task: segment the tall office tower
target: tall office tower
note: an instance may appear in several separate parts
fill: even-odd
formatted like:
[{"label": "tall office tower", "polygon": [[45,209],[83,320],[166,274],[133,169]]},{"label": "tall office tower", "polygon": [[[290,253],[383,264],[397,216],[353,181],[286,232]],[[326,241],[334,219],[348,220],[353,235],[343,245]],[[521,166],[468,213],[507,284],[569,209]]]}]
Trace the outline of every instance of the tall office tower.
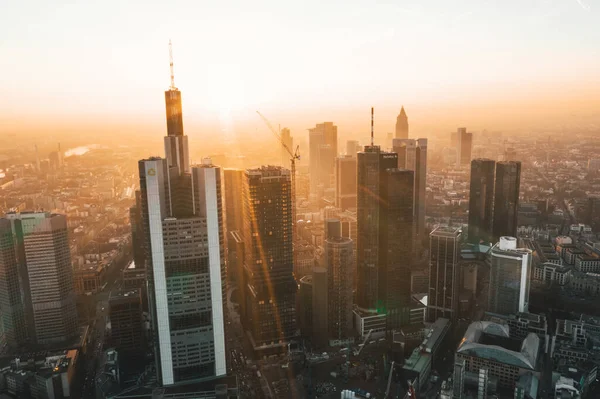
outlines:
[{"label": "tall office tower", "polygon": [[382,152],[378,146],[366,146],[365,151],[358,153],[357,239],[357,305],[362,311],[387,315],[388,330],[402,324],[405,320],[410,299],[410,280],[408,271],[413,245],[413,206],[414,172],[397,168],[398,158],[396,153]]},{"label": "tall office tower", "polygon": [[121,353],[130,356],[145,354],[143,350],[142,321],[142,296],[140,288],[131,290],[115,292],[110,294],[109,302],[110,338],[111,346],[113,346]]},{"label": "tall office tower", "polygon": [[503,236],[517,237],[519,197],[521,169],[521,162],[500,162],[496,163],[495,189],[494,198],[493,221],[493,231],[494,241]]},{"label": "tall office tower", "polygon": [[416,160],[415,183],[415,213],[416,231],[419,236],[421,236],[426,233],[425,217],[426,209],[426,188],[427,184],[426,180],[427,172],[427,154],[428,140],[425,138],[419,138],[417,141]]},{"label": "tall office tower", "polygon": [[[282,141],[292,153],[294,153],[293,142],[293,137],[291,136],[290,129],[286,128],[282,128],[280,132],[281,137]],[[290,163],[290,156],[286,149],[282,145],[281,152],[281,166],[285,167],[289,167]]]},{"label": "tall office tower", "polygon": [[174,83],[173,59],[172,54],[171,43],[169,43],[171,80],[169,89],[165,91],[166,116],[167,126],[167,136],[164,137],[164,147],[168,166],[177,168],[179,174],[190,173],[189,164],[188,136],[184,135],[182,112],[182,108],[181,93]]},{"label": "tall office tower", "polygon": [[532,252],[528,249],[517,249],[517,239],[513,237],[500,237],[499,242],[491,248],[489,259],[490,263],[490,276],[488,306],[488,311],[495,313],[507,315],[514,314],[518,312],[528,312],[530,282],[530,278],[532,266]]},{"label": "tall office tower", "polygon": [[324,247],[324,264],[327,270],[327,274],[328,280],[327,285],[328,299],[327,303],[328,309],[328,338],[336,340],[342,340],[352,336],[352,297],[354,285],[353,278],[354,252],[353,247],[353,243],[351,239],[342,237],[342,233],[341,222],[336,219],[328,219],[326,222],[326,237]]},{"label": "tall office tower", "polygon": [[452,320],[456,319],[458,311],[458,300],[460,284],[460,273],[458,265],[460,254],[460,244],[461,230],[456,227],[438,227],[430,233],[429,289],[428,302],[428,320],[433,321],[441,317]]},{"label": "tall office tower", "polygon": [[357,194],[357,158],[349,155],[336,158],[335,177],[335,184],[336,192],[335,201],[336,207],[344,211],[349,208],[356,208]]},{"label": "tall office tower", "polygon": [[472,144],[472,133],[467,133],[466,128],[458,128],[456,133],[451,133],[451,145],[456,149],[457,157],[456,161],[458,165],[467,165],[471,162]]},{"label": "tall office tower", "polygon": [[494,189],[495,161],[488,159],[475,159],[471,163],[470,190],[468,224],[468,235],[469,241],[473,243],[486,242],[491,242],[492,237]]},{"label": "tall office tower", "polygon": [[398,153],[398,168],[404,168],[415,172],[414,206],[415,216],[415,233],[419,235],[423,234],[425,230],[425,214],[426,192],[427,156],[427,139],[423,138],[417,139],[393,139],[393,152]]},{"label": "tall office tower", "polygon": [[465,367],[466,362],[464,358],[457,358],[454,363],[453,380],[453,388],[452,399],[463,399],[464,395],[464,383],[466,371],[465,372],[466,365]]},{"label": "tall office tower", "polygon": [[409,128],[407,115],[403,106],[402,106],[401,110],[397,118],[395,129],[395,138],[408,139]]},{"label": "tall office tower", "polygon": [[354,140],[348,140],[346,144],[346,155],[352,156],[353,158],[357,158],[357,154],[360,150],[360,146],[358,141]]},{"label": "tall office tower", "polygon": [[312,333],[311,337],[314,345],[319,348],[325,347],[329,344],[328,335],[329,322],[328,318],[329,316],[328,307],[330,294],[328,290],[328,271],[326,268],[317,266],[312,269],[312,297],[311,301],[312,305]]},{"label": "tall office tower", "polygon": [[5,342],[9,347],[14,348],[26,341],[27,336],[27,332],[25,324],[24,305],[22,299],[21,286],[19,280],[19,269],[16,254],[16,242],[13,236],[12,227],[10,220],[2,218],[0,221],[0,330],[5,338]]},{"label": "tall office tower", "polygon": [[25,321],[30,341],[39,344],[51,344],[67,342],[78,336],[79,332],[73,283],[73,275],[66,219],[64,215],[53,214],[46,212],[30,212],[26,213],[10,213],[5,216],[11,221],[17,244],[17,257],[19,264],[19,278],[24,298]]},{"label": "tall office tower", "polygon": [[223,174],[224,184],[225,213],[227,245],[227,259],[228,281],[238,280],[241,276],[240,274],[241,270],[237,270],[232,266],[238,263],[238,257],[243,258],[243,254],[237,251],[238,245],[241,240],[239,236],[232,236],[231,232],[237,232],[238,235],[242,235],[243,226],[242,189],[244,178],[244,171],[239,169],[224,169]]},{"label": "tall office tower", "polygon": [[320,185],[325,188],[329,188],[334,170],[335,159],[338,153],[337,138],[337,127],[331,122],[325,122],[321,124],[317,124],[315,128],[309,129],[309,153],[310,161],[309,165],[311,193],[317,193]]},{"label": "tall office tower", "polygon": [[152,158],[139,161],[139,168],[143,218],[147,253],[148,293],[155,348],[155,356],[159,379],[163,386],[226,375],[225,330],[225,274],[220,169],[212,165],[210,159],[204,160],[202,165],[191,167],[191,174],[178,175],[179,170],[168,167],[168,160],[160,158]]},{"label": "tall office tower", "polygon": [[296,335],[295,297],[297,287],[293,275],[293,247],[291,181],[290,170],[280,167],[264,166],[260,168],[246,170],[243,187],[244,255],[244,271],[246,280],[242,296],[246,303],[245,325],[250,330],[254,347],[257,351],[286,346],[284,343]]}]

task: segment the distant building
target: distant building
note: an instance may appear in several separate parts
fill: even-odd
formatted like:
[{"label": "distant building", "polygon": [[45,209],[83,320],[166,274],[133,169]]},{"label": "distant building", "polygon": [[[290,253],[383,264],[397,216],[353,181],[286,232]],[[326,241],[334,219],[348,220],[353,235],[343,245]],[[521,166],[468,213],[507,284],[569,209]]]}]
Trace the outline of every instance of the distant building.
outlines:
[{"label": "distant building", "polygon": [[337,127],[331,122],[324,122],[315,126],[317,127],[309,129],[309,156],[310,190],[311,194],[316,194],[320,185],[326,189],[332,186],[332,180],[334,173],[335,159],[338,155],[337,136]]},{"label": "distant building", "polygon": [[462,127],[457,129],[457,131],[451,133],[451,147],[456,149],[456,161],[457,165],[467,165],[471,162],[472,144],[472,133],[468,133],[464,127]]},{"label": "distant building", "polygon": [[335,173],[335,205],[343,211],[347,209],[355,209],[357,202],[357,158],[349,155],[336,158]]},{"label": "distant building", "polygon": [[[293,154],[295,150],[293,143],[293,137],[291,136],[290,129],[286,128],[282,128],[280,132],[281,139],[283,143]],[[281,152],[281,166],[288,168],[290,164],[290,159],[291,157],[287,150],[282,145]]]},{"label": "distant building", "polygon": [[357,154],[361,149],[358,141],[354,140],[348,140],[346,143],[346,155],[353,156],[351,157],[356,158]]},{"label": "distant building", "polygon": [[399,114],[397,117],[395,128],[395,138],[408,139],[409,135],[409,127],[407,115],[403,106],[402,106]]},{"label": "distant building", "polygon": [[491,312],[501,314],[513,314],[519,312],[527,312],[529,304],[529,295],[532,267],[532,254],[531,250],[525,249],[517,249],[517,240],[513,237],[501,237],[499,242],[490,250],[490,281],[489,286],[488,309]]},{"label": "distant building", "polygon": [[430,232],[430,250],[429,281],[428,304],[427,302],[428,313],[427,320],[434,321],[441,317],[447,318],[453,320],[457,317],[458,307],[458,298],[461,285],[458,264],[460,260],[460,244],[461,230],[456,227],[439,227]]}]

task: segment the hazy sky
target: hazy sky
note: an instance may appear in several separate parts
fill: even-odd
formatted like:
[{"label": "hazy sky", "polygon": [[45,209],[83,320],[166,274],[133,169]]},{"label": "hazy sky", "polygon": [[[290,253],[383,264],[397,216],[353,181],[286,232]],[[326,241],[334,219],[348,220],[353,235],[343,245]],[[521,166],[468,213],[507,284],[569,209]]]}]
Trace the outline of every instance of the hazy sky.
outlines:
[{"label": "hazy sky", "polygon": [[[338,110],[376,105],[387,116],[386,131],[399,107],[405,103],[412,121],[435,110],[427,107],[455,107],[464,103],[496,103],[514,97],[518,101],[551,101],[590,104],[599,99],[595,89],[600,87],[600,0],[351,1],[304,0],[242,1],[48,1],[4,0],[0,14],[0,118],[14,128],[19,117],[42,121],[51,116],[60,118],[97,115],[105,118],[126,116],[164,124],[164,100],[162,91],[169,86],[168,39],[174,40],[175,83],[183,92],[185,120],[219,119],[223,123],[232,115],[247,117],[258,108],[278,121],[297,112],[308,119],[303,128],[328,118]],[[364,117],[368,127],[368,108]]]}]

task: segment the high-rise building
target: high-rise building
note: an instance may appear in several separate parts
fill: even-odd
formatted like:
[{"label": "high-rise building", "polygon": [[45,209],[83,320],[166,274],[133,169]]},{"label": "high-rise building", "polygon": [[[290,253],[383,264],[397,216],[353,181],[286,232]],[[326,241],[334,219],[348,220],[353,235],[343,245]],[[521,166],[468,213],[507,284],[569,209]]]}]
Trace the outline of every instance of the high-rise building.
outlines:
[{"label": "high-rise building", "polygon": [[142,321],[142,298],[140,289],[134,289],[132,290],[122,291],[111,293],[108,305],[110,325],[110,338],[111,346],[113,346],[121,353],[135,356],[140,354],[144,355],[143,348]]},{"label": "high-rise building", "polygon": [[171,68],[171,84],[168,90],[165,91],[166,119],[167,123],[167,136],[164,137],[164,146],[167,162],[169,167],[176,167],[179,174],[189,173],[189,161],[188,138],[184,133],[183,125],[181,93],[178,88],[174,86],[173,61],[171,56],[170,64]]},{"label": "high-rise building", "polygon": [[130,214],[131,234],[133,258],[137,269],[145,269],[145,260],[144,237],[141,208],[141,192],[136,189],[135,196],[136,204],[130,208]]},{"label": "high-rise building", "polygon": [[328,312],[328,335],[329,339],[342,340],[350,337],[352,329],[352,296],[354,284],[353,279],[354,252],[353,247],[353,243],[351,239],[342,237],[342,231],[341,222],[336,219],[330,219],[326,221],[326,235],[324,249],[324,265],[327,270],[327,286],[328,298],[327,302]]},{"label": "high-rise building", "polygon": [[291,176],[288,169],[271,166],[264,166],[260,168],[246,170],[242,195],[244,220],[243,238],[245,251],[244,260],[245,285],[241,300],[246,301],[246,314],[242,316],[246,328],[250,330],[255,350],[281,348],[296,334],[295,296],[297,287],[293,275],[293,242],[292,219]]},{"label": "high-rise building", "polygon": [[[226,258],[227,264],[228,281],[239,280],[241,271],[232,266],[238,263],[238,259],[243,258],[243,254],[238,252],[239,244],[243,228],[242,189],[244,178],[244,171],[240,169],[223,169],[224,189],[225,211],[226,241],[227,254]],[[237,232],[237,236],[232,235],[233,232]]]},{"label": "high-rise building", "polygon": [[472,144],[472,133],[468,133],[464,127],[457,129],[457,132],[451,132],[451,146],[456,148],[456,152],[457,156],[456,159],[457,165],[467,165],[471,162]]},{"label": "high-rise building", "polygon": [[337,138],[337,127],[331,122],[324,122],[315,126],[317,127],[309,129],[309,155],[310,161],[309,165],[311,193],[317,193],[319,185],[325,188],[331,187],[332,178],[334,171],[335,159],[338,153]]},{"label": "high-rise building", "polygon": [[427,165],[427,139],[423,138],[417,139],[393,139],[393,152],[398,153],[398,168],[411,170],[415,172],[415,177],[414,202],[416,234],[420,235],[424,233],[425,228],[426,183]]},{"label": "high-rise building", "polygon": [[[280,133],[282,142],[286,145],[288,149],[294,153],[293,142],[293,137],[291,136],[290,129],[286,128],[282,128]],[[287,150],[282,146],[281,151],[281,166],[286,167],[290,166],[290,156]]]},{"label": "high-rise building", "polygon": [[343,211],[349,208],[356,208],[357,188],[357,158],[347,155],[345,156],[336,158],[335,177],[335,186],[336,190],[335,205]]},{"label": "high-rise building", "polygon": [[357,255],[357,305],[361,310],[373,313],[386,314],[388,330],[397,327],[405,322],[409,314],[410,290],[409,266],[412,256],[414,223],[413,218],[414,172],[398,168],[398,154],[382,152],[378,146],[366,146],[365,151],[358,154],[358,173],[357,224],[358,232]]},{"label": "high-rise building", "polygon": [[26,341],[27,337],[27,331],[25,323],[24,304],[22,298],[19,270],[16,247],[17,243],[13,234],[11,221],[2,217],[0,220],[0,329],[7,345],[12,348],[16,347]]},{"label": "high-rise building", "polygon": [[447,318],[453,320],[456,318],[458,311],[460,280],[460,274],[458,264],[460,256],[460,244],[461,230],[456,227],[438,227],[430,233],[429,289],[428,302],[428,320],[433,321],[440,317]]},{"label": "high-rise building", "polygon": [[360,146],[358,141],[354,140],[348,140],[346,144],[346,155],[352,156],[352,157],[356,158],[357,154],[360,150]]},{"label": "high-rise building", "polygon": [[397,118],[395,129],[395,138],[408,139],[409,134],[409,127],[407,115],[403,106],[402,106],[401,110]]},{"label": "high-rise building", "polygon": [[522,312],[528,312],[530,281],[531,281],[532,257],[531,249],[517,249],[517,239],[513,237],[501,237],[498,243],[491,249],[489,258],[490,264],[490,276],[488,306],[488,311],[495,313],[507,315]]},{"label": "high-rise building", "polygon": [[[44,345],[65,343],[77,337],[79,332],[73,283],[73,274],[66,217],[62,215],[45,212],[23,212],[21,213],[10,213],[5,216],[11,222],[13,234],[16,238],[16,249],[19,272],[19,289],[22,293],[26,328],[30,342]],[[11,291],[15,293],[16,288],[13,284]]]},{"label": "high-rise building", "polygon": [[221,199],[221,178],[220,168],[213,166],[209,158],[204,160],[202,165],[191,167],[191,174],[179,174],[181,170],[168,166],[168,161],[159,157],[139,161],[139,168],[143,218],[147,252],[149,304],[153,330],[156,363],[159,379],[164,386],[226,375],[225,330],[224,320],[226,315],[225,296],[226,292],[225,277],[223,222]]},{"label": "high-rise building", "polygon": [[471,162],[470,190],[468,224],[468,237],[470,242],[479,243],[480,241],[491,242],[492,238],[494,191],[495,161],[488,159],[476,159]]},{"label": "high-rise building", "polygon": [[507,236],[516,237],[517,233],[518,221],[519,195],[520,186],[521,162],[506,161],[508,162],[496,162],[495,185],[493,219],[493,232],[494,240],[498,240],[501,236]]}]

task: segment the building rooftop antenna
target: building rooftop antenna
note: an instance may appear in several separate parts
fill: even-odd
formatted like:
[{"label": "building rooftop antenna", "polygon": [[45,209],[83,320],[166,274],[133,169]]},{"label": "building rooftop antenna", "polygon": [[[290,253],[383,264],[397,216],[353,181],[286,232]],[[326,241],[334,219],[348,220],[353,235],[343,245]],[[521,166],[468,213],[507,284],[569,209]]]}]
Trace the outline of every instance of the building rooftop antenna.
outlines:
[{"label": "building rooftop antenna", "polygon": [[176,90],[176,88],[174,82],[174,65],[173,60],[172,43],[170,39],[169,41],[169,49],[170,69],[170,89],[175,90]]},{"label": "building rooftop antenna", "polygon": [[371,146],[374,146],[374,111],[374,107],[371,107]]}]

